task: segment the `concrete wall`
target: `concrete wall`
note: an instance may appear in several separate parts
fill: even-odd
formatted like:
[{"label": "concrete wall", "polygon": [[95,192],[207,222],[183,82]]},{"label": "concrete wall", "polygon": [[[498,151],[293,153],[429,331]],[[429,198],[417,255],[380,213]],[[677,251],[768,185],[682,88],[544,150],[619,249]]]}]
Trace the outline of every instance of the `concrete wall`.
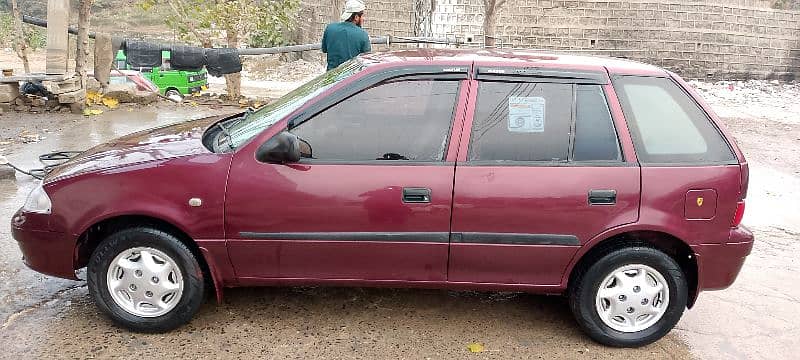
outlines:
[{"label": "concrete wall", "polygon": [[[772,0],[592,0],[570,1],[542,0],[509,0],[498,13],[496,33],[505,47],[518,47],[557,50],[587,50],[601,54],[635,59],[665,67],[689,77],[738,78],[793,78],[800,75],[800,12],[771,9]],[[432,35],[463,38],[466,34],[482,34],[483,8],[482,0],[437,0],[431,23]],[[414,35],[414,10],[421,0],[367,0],[367,29],[371,35]],[[303,0],[304,11],[331,12],[333,0]],[[315,18],[309,25],[321,34],[322,24]]]}]

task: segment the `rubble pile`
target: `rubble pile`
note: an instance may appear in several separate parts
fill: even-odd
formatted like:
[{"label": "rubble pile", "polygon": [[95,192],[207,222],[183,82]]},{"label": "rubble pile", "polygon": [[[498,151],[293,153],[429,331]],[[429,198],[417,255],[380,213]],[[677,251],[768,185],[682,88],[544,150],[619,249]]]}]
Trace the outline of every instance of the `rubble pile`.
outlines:
[{"label": "rubble pile", "polygon": [[226,94],[219,94],[207,92],[188,97],[187,97],[180,103],[191,106],[203,105],[215,107],[216,106],[236,106],[240,108],[252,108],[256,109],[270,103],[273,99],[262,97],[255,97],[241,96],[237,99],[232,99]]},{"label": "rubble pile", "polygon": [[252,59],[246,59],[245,66],[245,71],[243,71],[243,77],[253,80],[271,81],[294,82],[303,81],[322,73],[326,70],[322,64],[315,62],[311,62],[301,59],[289,62],[282,62],[275,56],[270,57],[255,57]]},{"label": "rubble pile", "polygon": [[325,69],[320,63],[310,62],[301,59],[292,62],[282,63],[278,66],[265,73],[265,77],[264,80],[285,81],[301,81],[310,77],[323,73]]},{"label": "rubble pile", "polygon": [[7,104],[7,110],[0,106],[0,111],[11,110],[21,112],[41,113],[46,112],[70,112],[70,106],[65,104],[60,104],[56,98],[51,98],[27,94],[18,96],[14,100],[14,101]]},{"label": "rubble pile", "polygon": [[693,81],[689,82],[715,110],[720,117],[756,117],[765,118],[787,124],[800,124],[800,83],[794,82],[780,82],[776,80],[751,80],[747,81],[725,81],[711,82]]}]

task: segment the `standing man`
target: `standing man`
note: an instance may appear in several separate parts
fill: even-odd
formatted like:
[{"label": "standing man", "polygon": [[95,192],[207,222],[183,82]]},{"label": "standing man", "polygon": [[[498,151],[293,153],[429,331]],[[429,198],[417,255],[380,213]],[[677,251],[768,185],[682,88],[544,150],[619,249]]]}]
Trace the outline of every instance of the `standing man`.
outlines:
[{"label": "standing man", "polygon": [[361,28],[363,22],[365,6],[362,0],[347,0],[341,18],[341,22],[329,24],[326,28],[323,35],[321,47],[322,52],[327,54],[327,70],[332,69],[362,53],[370,52],[371,48],[370,41],[367,32]]}]

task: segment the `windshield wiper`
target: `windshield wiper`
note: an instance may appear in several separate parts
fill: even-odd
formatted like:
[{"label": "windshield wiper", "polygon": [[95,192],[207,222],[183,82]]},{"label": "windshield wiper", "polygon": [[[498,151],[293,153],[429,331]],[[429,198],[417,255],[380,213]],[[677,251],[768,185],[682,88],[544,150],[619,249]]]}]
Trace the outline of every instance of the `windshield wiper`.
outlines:
[{"label": "windshield wiper", "polygon": [[230,133],[227,128],[223,125],[223,122],[219,122],[218,124],[217,122],[217,127],[220,129],[223,134],[227,136],[227,143],[230,149],[234,151],[235,148],[232,143],[232,137]]},{"label": "windshield wiper", "polygon": [[244,122],[249,116],[255,112],[255,109],[248,107],[242,115],[236,118],[226,121],[228,124],[229,122],[231,127],[235,126],[240,123]]}]

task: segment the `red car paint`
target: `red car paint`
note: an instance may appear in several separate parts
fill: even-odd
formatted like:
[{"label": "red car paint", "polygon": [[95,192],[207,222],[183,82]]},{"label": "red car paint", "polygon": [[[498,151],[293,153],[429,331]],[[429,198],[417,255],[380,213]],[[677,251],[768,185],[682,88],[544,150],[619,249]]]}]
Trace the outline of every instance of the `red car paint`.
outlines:
[{"label": "red car paint", "polygon": [[[232,153],[212,153],[201,144],[202,132],[222,118],[210,118],[132,134],[94,148],[49,174],[43,185],[52,202],[52,214],[45,215],[20,211],[12,218],[12,230],[28,266],[45,274],[75,279],[74,271],[86,265],[86,233],[94,224],[121,216],[149,217],[171,225],[196,242],[211,272],[220,299],[223,287],[258,285],[328,285],[417,287],[562,293],[568,288],[571,271],[587,252],[603,241],[618,235],[643,232],[676,239],[692,250],[697,270],[695,295],[703,290],[729,287],[754,244],[752,234],[744,227],[730,225],[746,192],[749,172],[743,155],[708,106],[678,76],[652,66],[615,59],[500,51],[410,50],[361,57],[368,68],[324,92]],[[466,163],[478,83],[471,75],[462,81],[445,159],[440,165],[422,166],[346,164],[264,164],[253,156],[260,145],[286,127],[288,119],[360,79],[381,72],[414,65],[526,67],[581,71],[599,71],[611,78],[620,75],[671,77],[691,94],[725,136],[740,164],[705,166],[640,166],[616,92],[610,81],[602,86],[617,130],[624,167],[537,166],[533,167],[469,167]],[[575,243],[523,245],[458,241],[459,237],[480,234],[570,234]],[[591,207],[585,199],[590,189],[613,189],[617,191],[616,206]],[[713,190],[716,206],[713,213],[690,214],[695,192]],[[403,187],[431,188],[431,202],[424,205],[400,202]],[[202,207],[190,207],[187,199],[202,197]],[[249,237],[247,233],[270,234],[264,239]],[[369,235],[383,233],[383,241],[370,240]]]}]

